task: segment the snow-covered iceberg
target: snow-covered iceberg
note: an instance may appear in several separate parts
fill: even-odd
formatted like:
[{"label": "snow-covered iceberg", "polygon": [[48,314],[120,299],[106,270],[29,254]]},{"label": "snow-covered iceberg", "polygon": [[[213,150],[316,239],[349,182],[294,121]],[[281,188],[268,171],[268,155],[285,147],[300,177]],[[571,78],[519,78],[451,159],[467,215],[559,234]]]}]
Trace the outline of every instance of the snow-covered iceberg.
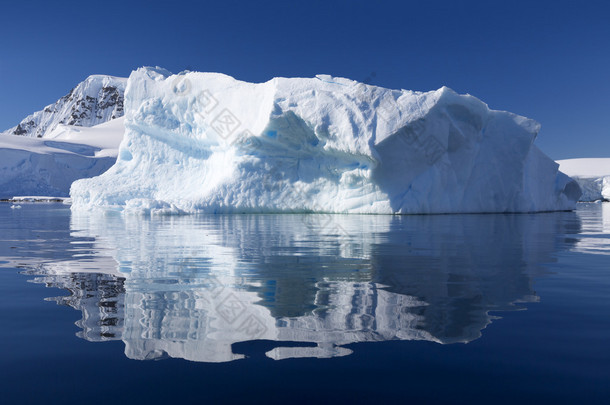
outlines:
[{"label": "snow-covered iceberg", "polygon": [[560,165],[560,169],[577,181],[582,190],[582,195],[579,200],[584,202],[601,201],[610,201],[610,158],[582,158],[578,159],[569,159],[557,161]]},{"label": "snow-covered iceberg", "polygon": [[381,88],[346,79],[320,75],[314,78],[277,78],[258,84],[243,82],[222,74],[189,72],[175,75],[161,68],[142,68],[130,74],[125,95],[126,130],[116,164],[101,176],[75,181],[71,189],[74,210],[98,208],[126,210],[180,212],[294,212],[405,213],[531,212],[572,209],[580,194],[579,185],[558,170],[558,165],[532,145],[540,126],[535,121],[506,112],[490,110],[483,102],[469,95],[459,95],[446,87],[426,93]]}]

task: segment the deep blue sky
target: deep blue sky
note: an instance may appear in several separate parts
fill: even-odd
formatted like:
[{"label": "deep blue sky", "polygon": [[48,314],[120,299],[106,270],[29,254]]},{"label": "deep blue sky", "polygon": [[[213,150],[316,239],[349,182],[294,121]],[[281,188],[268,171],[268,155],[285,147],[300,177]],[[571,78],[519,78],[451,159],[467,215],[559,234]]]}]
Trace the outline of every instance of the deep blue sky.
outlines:
[{"label": "deep blue sky", "polygon": [[537,143],[551,158],[590,157],[610,157],[610,6],[601,1],[395,1],[216,1],[212,2],[148,1],[20,1],[0,2],[0,129],[4,130],[16,124],[28,114],[53,102],[90,74],[128,76],[131,70],[143,65],[158,65],[175,72],[185,69],[222,72],[243,80],[265,81],[275,76],[310,76],[323,73],[363,80],[386,87],[419,90],[430,90],[446,85],[461,93],[474,94],[495,109],[508,110],[538,120],[543,125]]}]

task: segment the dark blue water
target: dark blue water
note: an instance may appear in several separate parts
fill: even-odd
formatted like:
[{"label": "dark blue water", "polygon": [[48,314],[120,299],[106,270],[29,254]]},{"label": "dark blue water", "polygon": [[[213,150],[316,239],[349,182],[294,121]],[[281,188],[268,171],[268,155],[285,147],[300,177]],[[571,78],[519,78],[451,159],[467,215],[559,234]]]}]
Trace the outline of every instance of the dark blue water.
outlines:
[{"label": "dark blue water", "polygon": [[251,215],[142,218],[135,216],[74,215],[62,204],[23,204],[19,210],[4,202],[0,206],[1,393],[3,403],[128,403],[228,402],[279,403],[398,401],[449,403],[597,403],[610,399],[610,204],[581,204],[576,212],[514,215],[382,216],[334,215]]}]

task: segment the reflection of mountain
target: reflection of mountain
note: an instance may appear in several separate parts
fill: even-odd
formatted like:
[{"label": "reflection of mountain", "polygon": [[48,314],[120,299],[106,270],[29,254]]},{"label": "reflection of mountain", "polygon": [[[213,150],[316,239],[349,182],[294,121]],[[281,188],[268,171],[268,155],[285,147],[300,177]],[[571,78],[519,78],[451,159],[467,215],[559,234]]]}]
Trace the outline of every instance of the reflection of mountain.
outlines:
[{"label": "reflection of mountain", "polygon": [[82,318],[77,324],[83,331],[78,335],[90,341],[98,341],[113,340],[121,337],[124,324],[124,299],[125,295],[124,284],[124,278],[117,277],[112,275],[99,273],[69,273],[65,274],[52,274],[36,278],[36,282],[44,283],[48,286],[60,287],[68,290],[71,295],[55,297],[50,299],[61,305],[69,306],[82,312]]},{"label": "reflection of mountain", "polygon": [[[55,263],[37,270],[45,284],[69,289],[71,295],[56,300],[82,310],[82,337],[91,340],[122,339],[125,343],[128,358],[147,359],[169,356],[198,361],[221,362],[244,357],[231,351],[233,343],[258,339],[286,342],[266,354],[275,359],[306,356],[329,357],[351,353],[344,345],[356,342],[391,340],[428,340],[442,343],[467,342],[476,339],[494,317],[488,311],[511,310],[516,302],[538,300],[532,288],[532,276],[541,273],[540,264],[551,262],[558,251],[573,243],[560,235],[578,232],[578,218],[573,212],[526,215],[384,216],[264,215],[198,216],[147,219],[139,217],[102,216],[73,216],[72,236],[80,240],[95,239],[87,248],[90,268],[98,257],[112,256],[118,265],[106,274],[84,273],[62,273],[60,269],[79,268],[71,261]],[[108,269],[107,257],[100,266]]]}]

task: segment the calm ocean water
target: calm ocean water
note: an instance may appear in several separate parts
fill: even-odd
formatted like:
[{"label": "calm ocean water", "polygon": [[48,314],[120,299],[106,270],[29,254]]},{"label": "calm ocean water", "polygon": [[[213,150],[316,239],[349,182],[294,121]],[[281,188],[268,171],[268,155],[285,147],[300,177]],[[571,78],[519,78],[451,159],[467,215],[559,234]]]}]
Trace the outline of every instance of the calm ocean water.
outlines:
[{"label": "calm ocean water", "polygon": [[512,215],[382,216],[370,215],[211,215],[147,218],[136,216],[72,214],[67,206],[56,204],[22,204],[19,209],[0,202],[0,334],[2,403],[176,403],[223,402],[282,403],[400,401],[447,403],[599,403],[610,399],[610,204],[581,204],[575,212]]}]

